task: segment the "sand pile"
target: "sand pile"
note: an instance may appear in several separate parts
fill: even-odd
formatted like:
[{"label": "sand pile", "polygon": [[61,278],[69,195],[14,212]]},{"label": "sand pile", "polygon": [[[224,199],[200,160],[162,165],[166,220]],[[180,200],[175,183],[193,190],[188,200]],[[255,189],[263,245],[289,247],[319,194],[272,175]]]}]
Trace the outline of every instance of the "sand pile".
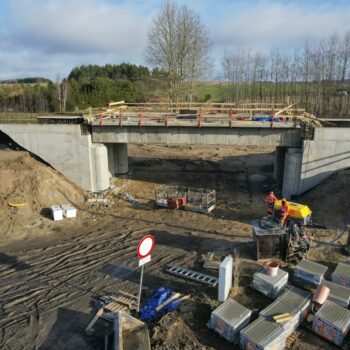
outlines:
[{"label": "sand pile", "polygon": [[337,173],[331,176],[315,188],[302,196],[300,202],[308,204],[312,208],[314,221],[330,226],[342,228],[346,222],[350,224],[350,170],[348,169]]},{"label": "sand pile", "polygon": [[[47,208],[55,204],[63,204],[67,203],[78,204],[82,202],[84,193],[81,189],[69,181],[55,170],[35,159],[27,152],[2,149],[0,152],[0,220],[1,224],[0,233],[0,240],[19,231],[23,232],[27,229],[34,228],[44,228],[45,225],[49,225],[50,221],[44,218],[48,212]],[[18,208],[13,208],[9,207],[9,203],[26,203],[26,205]]]}]

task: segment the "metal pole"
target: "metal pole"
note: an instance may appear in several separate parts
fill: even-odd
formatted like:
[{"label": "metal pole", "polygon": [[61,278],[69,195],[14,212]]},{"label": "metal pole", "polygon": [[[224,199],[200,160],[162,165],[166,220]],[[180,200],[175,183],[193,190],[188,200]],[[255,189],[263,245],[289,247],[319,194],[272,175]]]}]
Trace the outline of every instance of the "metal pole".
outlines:
[{"label": "metal pole", "polygon": [[141,297],[142,289],[143,278],[144,270],[144,265],[142,265],[141,269],[140,284],[139,288],[138,301],[137,312],[139,312],[140,306]]}]

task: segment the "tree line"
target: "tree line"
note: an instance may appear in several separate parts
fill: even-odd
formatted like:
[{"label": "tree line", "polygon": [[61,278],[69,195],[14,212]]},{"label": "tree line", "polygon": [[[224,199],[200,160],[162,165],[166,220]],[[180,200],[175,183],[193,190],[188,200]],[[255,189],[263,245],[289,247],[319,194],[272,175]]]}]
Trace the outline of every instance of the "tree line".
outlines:
[{"label": "tree line", "polygon": [[316,115],[333,117],[349,115],[350,99],[350,31],[341,36],[335,34],[326,39],[318,41],[306,41],[303,45],[292,50],[283,50],[277,47],[273,48],[268,54],[264,54],[241,48],[225,51],[222,61],[222,72],[226,83],[224,95],[226,101],[243,101],[247,100],[261,102],[274,102],[297,103]]}]

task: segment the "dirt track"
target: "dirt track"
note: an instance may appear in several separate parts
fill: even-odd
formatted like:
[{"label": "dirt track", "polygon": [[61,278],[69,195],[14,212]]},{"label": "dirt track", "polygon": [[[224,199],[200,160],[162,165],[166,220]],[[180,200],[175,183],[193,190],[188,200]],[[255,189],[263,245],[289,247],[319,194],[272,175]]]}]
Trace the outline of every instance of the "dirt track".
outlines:
[{"label": "dirt track", "polygon": [[[152,342],[154,349],[167,349],[186,348],[183,342],[188,344],[188,349],[233,349],[231,345],[205,327],[212,309],[216,304],[216,289],[168,275],[163,270],[169,263],[201,269],[201,256],[211,250],[225,255],[241,242],[249,242],[251,238],[250,220],[263,212],[261,199],[266,190],[263,186],[271,174],[272,150],[231,150],[215,149],[204,154],[202,149],[175,149],[140,147],[130,149],[132,171],[127,177],[116,181],[116,187],[135,196],[141,203],[136,207],[118,197],[109,208],[82,207],[75,225],[73,221],[45,236],[41,233],[38,239],[17,242],[5,245],[0,254],[0,348],[9,350],[18,349],[103,349],[103,336],[109,325],[99,321],[94,335],[89,337],[84,334],[84,330],[94,311],[92,301],[105,294],[112,293],[119,289],[136,293],[139,279],[135,249],[140,238],[146,233],[152,232],[157,240],[152,261],[146,268],[144,288],[144,299],[157,288],[161,286],[192,295],[192,299],[171,316],[167,326],[157,325],[151,329]],[[153,206],[154,190],[161,183],[173,183],[177,181],[188,186],[214,185],[218,190],[218,209],[209,216],[196,213],[158,209]],[[258,308],[270,301],[248,290],[237,298],[251,308]],[[304,340],[304,345],[311,349],[314,343],[317,349],[323,342],[309,335]],[[247,265],[247,272],[242,275],[242,283],[247,284],[251,273],[258,267],[253,263]],[[250,257],[249,243],[241,250],[242,258]],[[180,174],[177,170],[184,170],[184,164],[187,171]],[[201,168],[208,172],[195,172]]]}]

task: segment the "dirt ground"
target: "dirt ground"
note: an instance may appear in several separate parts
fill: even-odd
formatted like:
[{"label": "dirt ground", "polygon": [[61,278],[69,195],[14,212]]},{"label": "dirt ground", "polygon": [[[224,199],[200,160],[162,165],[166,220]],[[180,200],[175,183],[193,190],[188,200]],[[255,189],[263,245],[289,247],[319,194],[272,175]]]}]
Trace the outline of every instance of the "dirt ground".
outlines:
[{"label": "dirt ground", "polygon": [[[151,262],[146,266],[142,300],[145,301],[159,286],[192,296],[180,308],[150,326],[152,349],[239,349],[238,345],[231,345],[206,327],[211,312],[217,305],[215,288],[171,276],[164,271],[168,264],[185,266],[214,275],[216,270],[202,270],[202,255],[210,251],[222,256],[236,252],[240,254],[241,264],[240,288],[234,298],[255,312],[272,302],[248,287],[252,275],[260,266],[252,259],[252,235],[251,220],[264,214],[263,197],[271,188],[278,189],[272,180],[273,164],[273,149],[235,147],[193,147],[129,146],[130,170],[129,175],[113,180],[113,188],[103,196],[108,200],[107,205],[88,204],[85,199],[86,194],[54,170],[34,159],[26,152],[0,149],[0,219],[2,223],[0,231],[0,349],[104,349],[104,333],[110,332],[110,324],[101,320],[96,323],[94,335],[86,336],[83,331],[96,311],[95,304],[101,296],[121,290],[137,294],[139,278],[136,250],[139,239],[148,232],[154,235],[156,243]],[[315,234],[315,245],[330,240],[340,233],[349,212],[350,172],[336,175],[298,200],[309,204],[315,211],[314,215],[319,223],[330,225],[328,229],[312,229],[309,233]],[[164,184],[211,188],[217,190],[217,207],[210,215],[156,208],[154,204],[154,191]],[[340,251],[346,237],[328,248],[311,250],[311,258],[334,267],[336,262],[346,260]],[[57,222],[51,221],[47,210],[52,204],[72,203],[78,207],[78,217]],[[333,349],[330,344],[304,330],[295,349]],[[135,197],[138,202],[131,203],[125,199],[125,192]],[[15,209],[9,207],[7,203],[27,203],[22,207]]]}]

